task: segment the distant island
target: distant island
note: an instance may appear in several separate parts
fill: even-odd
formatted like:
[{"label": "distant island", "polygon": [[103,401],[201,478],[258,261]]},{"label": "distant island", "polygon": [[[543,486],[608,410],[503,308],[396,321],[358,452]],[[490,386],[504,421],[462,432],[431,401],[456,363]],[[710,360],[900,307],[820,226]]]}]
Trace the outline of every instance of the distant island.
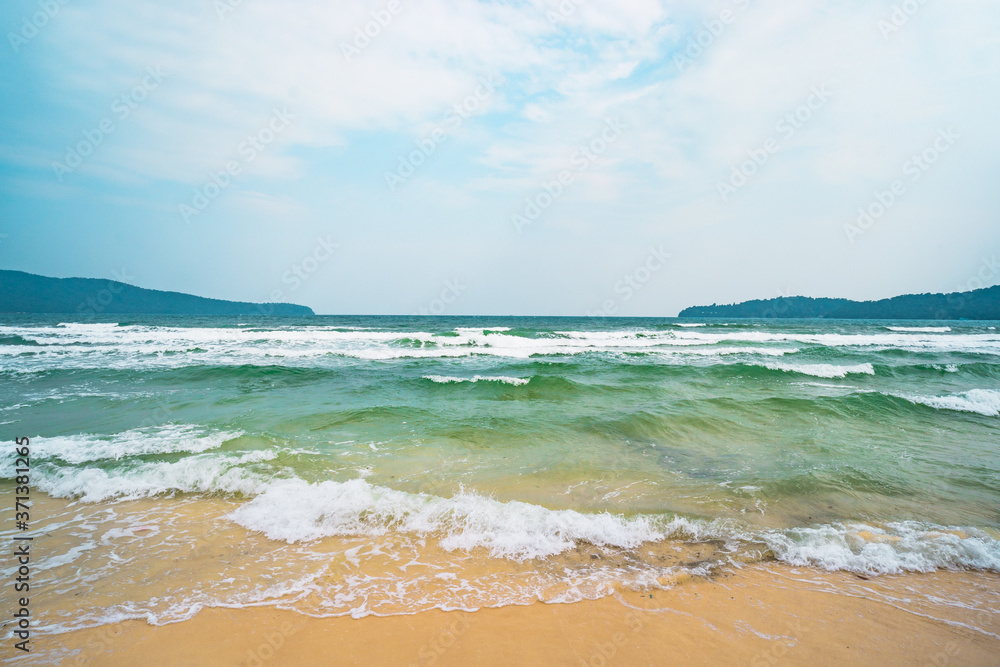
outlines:
[{"label": "distant island", "polygon": [[238,315],[311,316],[315,313],[308,307],[285,303],[260,303],[238,302],[207,298],[181,293],[140,288],[114,280],[79,278],[52,278],[19,271],[0,270],[0,312],[6,313],[114,314],[148,315],[155,314],[186,315]]},{"label": "distant island", "polygon": [[962,293],[905,295],[882,300],[858,302],[846,299],[798,297],[782,297],[765,300],[754,300],[736,304],[703,306],[687,308],[680,312],[679,317],[686,318],[817,318],[840,319],[921,320],[1000,320],[1000,285]]}]

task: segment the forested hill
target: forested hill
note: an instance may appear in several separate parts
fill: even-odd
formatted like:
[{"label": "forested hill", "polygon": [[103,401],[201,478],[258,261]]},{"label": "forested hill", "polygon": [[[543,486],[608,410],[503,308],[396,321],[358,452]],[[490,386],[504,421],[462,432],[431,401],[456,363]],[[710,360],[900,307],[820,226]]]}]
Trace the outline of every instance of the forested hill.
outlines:
[{"label": "forested hill", "polygon": [[678,316],[689,318],[791,318],[948,320],[1000,320],[1000,285],[963,293],[904,295],[882,300],[861,302],[845,299],[798,297],[782,297],[765,300],[753,300],[737,304],[702,306],[684,309]]},{"label": "forested hill", "polygon": [[146,289],[111,280],[79,278],[52,278],[19,271],[0,270],[0,312],[13,313],[135,314],[210,315],[253,315],[310,316],[315,314],[309,307],[284,303],[261,303],[237,302],[206,298],[181,293]]}]

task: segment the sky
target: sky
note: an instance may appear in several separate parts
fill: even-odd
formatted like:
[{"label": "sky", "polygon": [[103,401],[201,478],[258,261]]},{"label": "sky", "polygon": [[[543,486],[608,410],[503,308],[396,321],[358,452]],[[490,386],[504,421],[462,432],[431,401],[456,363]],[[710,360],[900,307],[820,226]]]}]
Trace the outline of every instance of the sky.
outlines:
[{"label": "sky", "polygon": [[473,1],[143,0],[7,0],[0,11],[0,267],[54,276],[118,279],[139,286],[235,300],[299,302],[325,314],[382,314],[674,316],[682,307],[793,295],[878,299],[905,293],[960,291],[1000,283],[1000,3],[968,0],[729,0],[690,2],[575,0]]}]

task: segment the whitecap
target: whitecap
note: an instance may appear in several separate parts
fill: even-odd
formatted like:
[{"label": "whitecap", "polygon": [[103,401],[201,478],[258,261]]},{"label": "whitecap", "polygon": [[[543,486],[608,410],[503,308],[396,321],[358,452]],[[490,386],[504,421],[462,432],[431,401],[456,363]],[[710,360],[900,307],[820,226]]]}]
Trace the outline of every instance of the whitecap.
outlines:
[{"label": "whitecap", "polygon": [[272,483],[263,493],[231,513],[230,518],[248,529],[265,534],[268,538],[292,543],[336,536],[382,535],[390,531],[437,536],[445,550],[487,548],[492,556],[520,560],[550,556],[571,549],[579,540],[601,546],[631,548],[665,537],[647,517],[628,518],[610,514],[586,514],[570,510],[551,510],[537,505],[516,501],[503,502],[471,492],[463,492],[449,499],[423,494],[413,494],[372,485],[361,479],[344,482],[329,481],[313,484],[297,479]]},{"label": "whitecap", "polygon": [[216,431],[193,425],[172,424],[163,426],[134,429],[110,435],[80,434],[66,436],[30,437],[33,457],[40,460],[56,459],[75,464],[108,459],[119,459],[138,456],[184,452],[189,453],[199,453],[219,448],[225,443],[243,435],[243,431]]},{"label": "whitecap", "polygon": [[942,327],[915,327],[893,326],[887,326],[886,329],[896,332],[925,333],[946,333],[952,331],[951,327],[944,326]]},{"label": "whitecap", "polygon": [[471,378],[465,378],[448,376],[432,375],[427,375],[422,378],[438,383],[446,384],[451,383],[459,383],[496,382],[514,385],[516,386],[525,385],[530,382],[530,378],[523,378],[503,376],[486,376],[476,375]]},{"label": "whitecap", "polygon": [[893,394],[912,403],[924,405],[937,409],[977,413],[986,416],[1000,416],[1000,390],[974,389],[962,393],[945,396],[927,396],[903,394]]},{"label": "whitecap", "polygon": [[797,364],[766,363],[762,364],[754,364],[773,370],[796,373],[824,378],[843,378],[851,374],[859,374],[874,375],[874,366],[870,363],[843,366],[828,364]]},{"label": "whitecap", "polygon": [[181,493],[220,493],[252,496],[261,493],[267,488],[268,478],[250,470],[246,466],[276,458],[273,452],[253,451],[238,457],[208,454],[190,456],[174,463],[162,462],[132,464],[113,469],[70,467],[42,464],[35,467],[32,474],[34,485],[40,490],[54,497],[75,498],[88,503],[109,500],[128,500]]}]

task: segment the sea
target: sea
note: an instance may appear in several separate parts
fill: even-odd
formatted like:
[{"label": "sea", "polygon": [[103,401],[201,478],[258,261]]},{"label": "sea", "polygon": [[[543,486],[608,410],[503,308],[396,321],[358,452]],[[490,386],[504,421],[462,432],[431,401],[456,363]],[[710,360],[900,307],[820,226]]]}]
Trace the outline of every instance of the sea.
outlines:
[{"label": "sea", "polygon": [[[1000,322],[317,316],[305,318],[0,316],[0,540],[32,535],[32,585],[36,632],[44,635],[138,619],[157,625],[193,619],[202,609],[270,606],[319,617],[384,615],[596,599],[623,590],[667,590],[688,580],[770,563],[874,577],[947,570],[1000,570]],[[14,523],[16,437],[30,439],[30,519],[22,530]],[[4,581],[12,580],[17,564],[0,561]]]}]

